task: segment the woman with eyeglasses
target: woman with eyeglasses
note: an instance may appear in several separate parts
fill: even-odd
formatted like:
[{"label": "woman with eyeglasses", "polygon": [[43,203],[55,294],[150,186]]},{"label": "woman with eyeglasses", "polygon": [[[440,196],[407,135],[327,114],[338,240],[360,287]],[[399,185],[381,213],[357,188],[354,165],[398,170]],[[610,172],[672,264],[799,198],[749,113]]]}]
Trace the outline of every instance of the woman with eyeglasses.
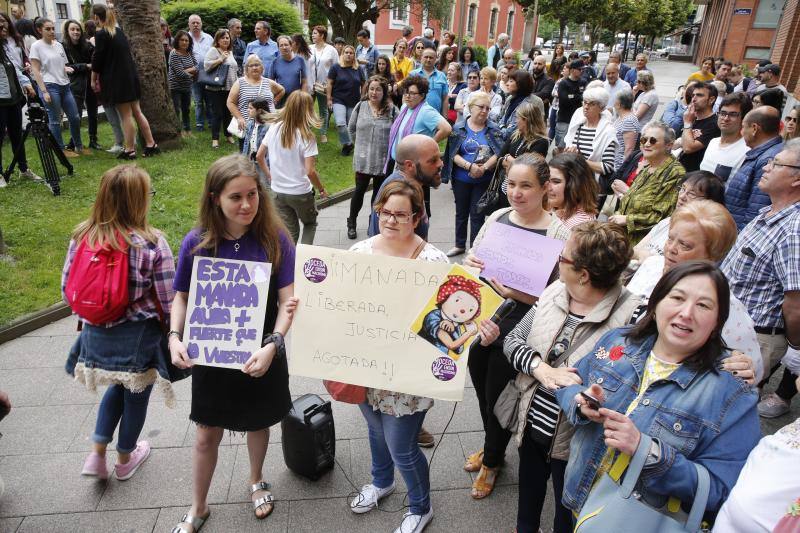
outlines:
[{"label": "woman with eyeglasses", "polygon": [[486,66],[480,72],[480,90],[489,95],[491,100],[491,110],[488,119],[496,122],[500,116],[503,103],[503,98],[501,94],[495,90],[497,79],[497,72],[494,68]]},{"label": "woman with eyeglasses", "polygon": [[583,154],[598,180],[601,175],[613,173],[617,142],[616,138],[617,132],[609,114],[604,112],[608,103],[609,95],[608,91],[601,87],[586,88],[583,93],[583,116],[576,120],[571,122],[564,140],[566,147],[564,151]]},{"label": "woman with eyeglasses", "polygon": [[[517,305],[510,315],[500,323],[496,334],[483,338],[492,342],[471,347],[468,362],[470,374],[478,401],[483,425],[484,437],[481,448],[468,456],[463,469],[469,472],[479,472],[472,486],[472,498],[483,499],[492,493],[498,473],[504,462],[505,452],[512,435],[508,428],[502,426],[494,413],[494,407],[501,392],[509,381],[515,378],[517,371],[503,354],[503,342],[511,330],[524,318],[536,301],[534,296],[505,286],[493,279],[488,279],[489,283],[505,298],[512,298]],[[483,271],[485,263],[475,255],[475,250],[492,224],[500,224],[562,241],[569,237],[569,231],[559,219],[542,207],[548,190],[549,168],[544,158],[536,154],[525,154],[515,159],[508,176],[508,201],[511,207],[500,209],[491,214],[464,260],[464,265]],[[531,503],[525,500],[525,513]]]},{"label": "woman with eyeglasses", "polygon": [[474,71],[470,71],[466,77],[466,86],[459,91],[453,107],[457,113],[457,117],[456,122],[462,122],[466,115],[468,114],[467,105],[470,95],[479,90],[480,86],[480,72],[476,70]]},{"label": "woman with eyeglasses", "polygon": [[785,142],[795,138],[800,134],[800,131],[797,127],[798,116],[800,115],[800,105],[795,105],[784,119],[784,129],[783,138]]},{"label": "woman with eyeglasses", "polygon": [[[623,177],[617,172],[610,188],[620,198],[616,213],[609,218],[611,222],[625,226],[633,245],[637,243],[659,222],[671,214],[676,205],[679,187],[686,173],[684,168],[671,153],[675,137],[674,131],[662,122],[653,121],[647,124],[643,129],[640,141],[641,157],[629,174]],[[628,168],[627,164],[620,169]]]},{"label": "woman with eyeglasses", "polygon": [[[252,54],[244,60],[244,76],[240,77],[232,86],[228,95],[227,106],[232,115],[236,118],[241,132],[245,132],[249,115],[249,106],[252,101],[258,98],[263,98],[267,100],[270,112],[275,112],[275,102],[281,99],[284,92],[283,87],[272,80],[263,77],[264,67],[260,58],[256,54]],[[240,149],[244,143],[240,142]]]},{"label": "woman with eyeglasses", "polygon": [[424,52],[425,44],[421,39],[414,40],[414,46],[412,52],[411,59],[414,63],[414,70],[418,69],[422,67],[421,61],[423,52]]},{"label": "woman with eyeglasses", "polygon": [[[455,245],[447,254],[449,258],[464,253],[467,242],[467,230],[469,225],[470,246],[484,223],[484,215],[477,213],[477,202],[487,190],[504,143],[502,133],[496,125],[488,120],[490,108],[490,97],[485,93],[476,90],[469,98],[467,105],[470,110],[470,116],[465,121],[457,122],[448,140],[442,172],[442,183],[451,181],[456,204],[455,221]],[[469,75],[477,75],[476,71]]]},{"label": "woman with eyeglasses", "polygon": [[[395,491],[395,466],[399,471],[408,490],[409,510],[404,515],[398,532],[422,532],[433,517],[430,494],[430,476],[427,460],[420,450],[417,437],[427,412],[433,405],[433,399],[368,387],[366,401],[358,406],[367,424],[371,457],[371,482],[363,486],[358,494],[350,503],[350,510],[358,515],[379,507],[378,502]],[[375,206],[379,223],[379,234],[351,246],[351,252],[447,263],[447,258],[444,253],[415,234],[415,227],[419,224],[425,209],[422,192],[415,182],[400,179],[387,183],[378,196]],[[492,326],[481,324],[481,334],[488,334]]]}]

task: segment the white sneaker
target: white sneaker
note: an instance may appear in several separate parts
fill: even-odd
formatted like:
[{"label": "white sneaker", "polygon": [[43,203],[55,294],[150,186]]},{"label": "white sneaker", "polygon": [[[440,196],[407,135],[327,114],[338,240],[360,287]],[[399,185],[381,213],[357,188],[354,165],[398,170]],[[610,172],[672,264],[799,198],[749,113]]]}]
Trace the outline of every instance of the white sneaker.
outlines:
[{"label": "white sneaker", "polygon": [[386,497],[394,492],[396,487],[393,482],[391,486],[382,489],[370,484],[363,486],[359,494],[351,501],[350,506],[352,512],[359,514],[365,513],[377,507],[380,500]]},{"label": "white sneaker", "polygon": [[393,533],[421,533],[432,519],[433,515],[432,506],[425,515],[419,515],[408,512],[404,514],[401,524]]},{"label": "white sneaker", "polygon": [[121,145],[115,144],[110,148],[109,149],[105,151],[112,154],[118,154],[123,151],[123,147]]},{"label": "white sneaker", "polygon": [[8,185],[6,181],[3,176],[0,176],[0,188],[4,188]]},{"label": "white sneaker", "polygon": [[19,175],[20,178],[26,178],[31,180],[35,182],[43,182],[44,180],[43,178],[39,176],[29,169],[24,172],[20,172]]}]

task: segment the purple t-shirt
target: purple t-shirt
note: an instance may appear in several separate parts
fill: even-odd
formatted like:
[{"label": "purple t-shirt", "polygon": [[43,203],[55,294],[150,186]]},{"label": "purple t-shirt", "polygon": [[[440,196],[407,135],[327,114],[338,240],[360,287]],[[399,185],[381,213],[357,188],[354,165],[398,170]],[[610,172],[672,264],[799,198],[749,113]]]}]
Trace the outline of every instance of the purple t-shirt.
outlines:
[{"label": "purple t-shirt", "polygon": [[[253,235],[249,232],[237,240],[221,240],[215,257],[221,258],[263,262],[269,262],[264,249]],[[193,257],[197,255],[206,256],[207,253],[199,252],[193,255],[192,251],[201,240],[199,228],[193,228],[184,238],[179,251],[174,286],[175,291],[189,292],[193,263]],[[277,271],[273,265],[272,274],[277,276],[277,285],[278,289],[288,286],[294,282],[295,247],[290,238],[281,231],[280,236],[281,259]],[[240,247],[235,251],[235,243]]]}]

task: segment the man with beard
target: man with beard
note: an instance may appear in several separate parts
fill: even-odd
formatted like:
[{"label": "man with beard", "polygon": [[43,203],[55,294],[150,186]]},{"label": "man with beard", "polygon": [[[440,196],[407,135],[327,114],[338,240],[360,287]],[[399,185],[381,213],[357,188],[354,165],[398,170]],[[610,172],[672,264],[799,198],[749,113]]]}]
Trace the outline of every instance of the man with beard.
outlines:
[{"label": "man with beard", "polygon": [[555,81],[549,77],[546,71],[546,58],[542,55],[536,55],[531,62],[531,73],[533,80],[533,94],[539,97],[543,102],[545,106],[544,116],[547,117],[549,112],[549,107],[552,97],[552,92],[554,87]]},{"label": "man with beard", "polygon": [[713,110],[715,100],[718,96],[718,92],[715,86],[709,83],[702,83],[695,86],[691,103],[684,114],[683,127],[681,139],[681,147],[683,151],[679,160],[687,172],[698,170],[710,140],[721,135],[717,122],[717,117]]},{"label": "man with beard", "polygon": [[[386,184],[392,181],[403,179],[419,185],[437,188],[441,182],[441,172],[443,165],[438,145],[435,140],[430,137],[419,134],[406,135],[398,144],[395,153],[395,169],[384,181],[375,197],[380,197],[381,191]],[[429,218],[427,213],[422,213],[420,221],[415,229],[415,233],[424,239],[428,239]],[[371,213],[368,233],[370,237],[379,233],[377,212],[373,209]]]}]

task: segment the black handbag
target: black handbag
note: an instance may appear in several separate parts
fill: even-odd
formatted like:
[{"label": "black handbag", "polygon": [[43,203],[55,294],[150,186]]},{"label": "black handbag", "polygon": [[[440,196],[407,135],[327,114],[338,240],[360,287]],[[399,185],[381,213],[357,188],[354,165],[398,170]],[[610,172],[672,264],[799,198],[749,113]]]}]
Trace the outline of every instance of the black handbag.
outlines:
[{"label": "black handbag", "polygon": [[502,160],[498,160],[493,177],[486,192],[481,196],[476,204],[476,212],[482,215],[487,216],[501,207],[501,197],[502,193],[501,186],[505,177],[505,173],[502,168]]},{"label": "black handbag", "polygon": [[198,82],[207,86],[212,87],[224,88],[228,75],[230,65],[226,63],[223,63],[210,71],[206,71],[205,69],[200,69],[198,75]]}]

